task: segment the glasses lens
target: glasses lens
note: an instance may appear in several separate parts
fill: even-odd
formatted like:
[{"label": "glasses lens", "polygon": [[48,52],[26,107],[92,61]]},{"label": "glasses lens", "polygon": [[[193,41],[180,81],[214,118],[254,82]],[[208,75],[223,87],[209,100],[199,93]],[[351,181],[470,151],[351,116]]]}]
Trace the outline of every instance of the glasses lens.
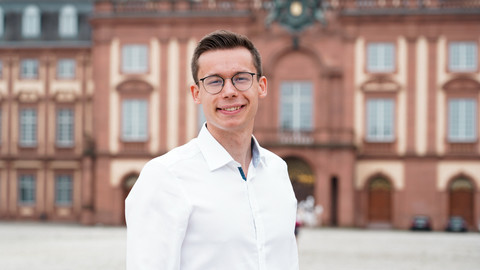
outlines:
[{"label": "glasses lens", "polygon": [[238,90],[243,91],[247,90],[251,87],[253,80],[253,75],[250,73],[245,72],[241,72],[232,77],[232,81],[234,85]]},{"label": "glasses lens", "polygon": [[218,76],[208,76],[210,77],[206,77],[203,81],[204,86],[207,92],[212,93],[216,93],[220,92],[222,88],[224,83],[223,78],[222,78]]}]

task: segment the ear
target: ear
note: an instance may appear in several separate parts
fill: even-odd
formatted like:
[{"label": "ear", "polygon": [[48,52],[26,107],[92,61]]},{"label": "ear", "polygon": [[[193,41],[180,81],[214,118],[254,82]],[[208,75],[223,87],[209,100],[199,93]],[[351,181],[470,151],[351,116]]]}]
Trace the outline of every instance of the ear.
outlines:
[{"label": "ear", "polygon": [[265,98],[267,95],[268,90],[267,89],[267,78],[264,76],[262,76],[259,80],[259,89],[258,87],[259,94],[259,98]]},{"label": "ear", "polygon": [[198,86],[199,85],[193,84],[190,86],[191,94],[193,99],[196,104],[201,104],[200,94],[200,90]]}]

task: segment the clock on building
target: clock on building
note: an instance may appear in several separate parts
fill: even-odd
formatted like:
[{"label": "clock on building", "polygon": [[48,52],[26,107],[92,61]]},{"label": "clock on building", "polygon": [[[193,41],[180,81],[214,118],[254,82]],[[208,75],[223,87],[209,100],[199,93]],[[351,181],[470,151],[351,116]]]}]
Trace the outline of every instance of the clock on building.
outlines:
[{"label": "clock on building", "polygon": [[266,20],[266,25],[269,26],[272,22],[277,22],[291,32],[296,33],[303,31],[307,27],[318,21],[325,23],[323,13],[322,4],[322,0],[274,0],[274,5],[269,15]]}]

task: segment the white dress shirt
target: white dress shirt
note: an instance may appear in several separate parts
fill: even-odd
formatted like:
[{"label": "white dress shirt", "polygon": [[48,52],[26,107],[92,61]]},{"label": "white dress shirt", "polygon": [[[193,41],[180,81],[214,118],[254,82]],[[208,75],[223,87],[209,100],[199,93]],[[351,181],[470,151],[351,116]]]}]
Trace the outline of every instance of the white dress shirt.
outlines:
[{"label": "white dress shirt", "polygon": [[259,146],[257,141],[252,136],[252,160],[245,180],[241,167],[215,139],[204,126],[196,139],[148,162],[142,170],[138,179],[126,200],[127,242],[127,269],[188,270],[287,270],[298,269],[298,255],[294,231],[297,203],[288,174],[286,163],[273,153]]}]

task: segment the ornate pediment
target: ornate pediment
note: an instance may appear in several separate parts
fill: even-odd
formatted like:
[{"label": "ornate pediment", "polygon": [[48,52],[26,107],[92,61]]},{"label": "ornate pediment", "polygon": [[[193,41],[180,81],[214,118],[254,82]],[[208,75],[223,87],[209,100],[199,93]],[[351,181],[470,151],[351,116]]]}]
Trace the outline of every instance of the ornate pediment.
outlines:
[{"label": "ornate pediment", "polygon": [[400,90],[401,89],[401,85],[387,76],[381,75],[383,76],[376,76],[372,78],[366,82],[361,86],[361,89],[366,92],[373,92],[371,91],[380,92],[395,92]]},{"label": "ornate pediment", "polygon": [[480,83],[477,81],[469,77],[458,77],[447,82],[443,87],[444,90],[449,91],[461,92],[480,91]]},{"label": "ornate pediment", "polygon": [[147,93],[153,90],[153,86],[148,83],[144,81],[136,79],[132,79],[123,82],[119,84],[116,88],[118,91],[128,93]]}]

